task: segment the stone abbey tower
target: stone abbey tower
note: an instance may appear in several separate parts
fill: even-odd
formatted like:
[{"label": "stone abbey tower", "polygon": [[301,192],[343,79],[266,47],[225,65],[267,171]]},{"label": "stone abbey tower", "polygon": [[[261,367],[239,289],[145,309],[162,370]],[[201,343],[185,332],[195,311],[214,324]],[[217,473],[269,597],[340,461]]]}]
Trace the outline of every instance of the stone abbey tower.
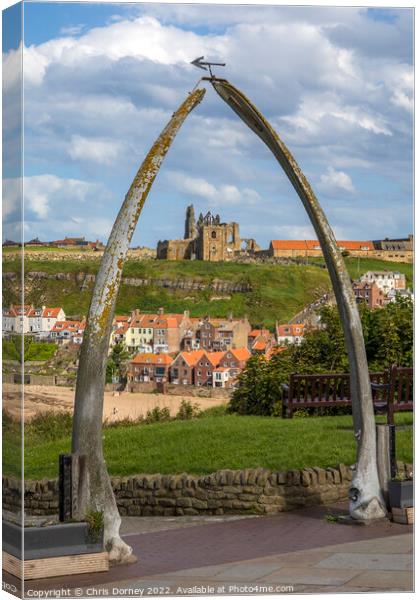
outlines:
[{"label": "stone abbey tower", "polygon": [[219,215],[214,215],[209,211],[204,217],[202,212],[196,222],[195,218],[194,205],[189,205],[186,210],[184,239],[159,241],[157,247],[157,259],[182,260],[228,261],[233,259],[235,255],[241,248],[241,240],[239,232],[239,224],[235,222],[227,223],[222,223]]}]

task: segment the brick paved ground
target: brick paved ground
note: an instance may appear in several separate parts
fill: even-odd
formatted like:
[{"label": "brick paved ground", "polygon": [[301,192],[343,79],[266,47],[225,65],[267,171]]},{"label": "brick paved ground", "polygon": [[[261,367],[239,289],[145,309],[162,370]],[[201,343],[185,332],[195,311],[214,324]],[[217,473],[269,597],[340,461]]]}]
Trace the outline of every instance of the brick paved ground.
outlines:
[{"label": "brick paved ground", "polygon": [[192,594],[200,595],[205,591],[216,594],[307,592],[394,591],[409,591],[413,589],[412,544],[412,527],[388,522],[383,522],[367,526],[350,526],[327,521],[324,514],[342,514],[346,512],[346,504],[332,507],[319,506],[267,517],[225,518],[144,518],[124,520],[123,533],[139,559],[136,564],[114,568],[103,574],[55,578],[28,583],[28,588],[39,591],[63,588],[81,589],[80,595],[123,596]]}]

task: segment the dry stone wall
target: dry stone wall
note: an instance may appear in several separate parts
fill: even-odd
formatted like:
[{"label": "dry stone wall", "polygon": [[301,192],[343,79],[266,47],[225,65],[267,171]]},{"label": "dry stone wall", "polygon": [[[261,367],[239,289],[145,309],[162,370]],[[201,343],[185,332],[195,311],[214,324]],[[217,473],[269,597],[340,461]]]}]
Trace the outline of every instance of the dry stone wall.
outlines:
[{"label": "dry stone wall", "polygon": [[[244,514],[273,514],[301,507],[326,503],[331,503],[346,499],[352,476],[351,467],[341,464],[334,468],[308,468],[283,472],[276,472],[264,469],[222,470],[205,476],[181,475],[142,474],[125,477],[115,477],[111,479],[120,513],[125,516],[154,516]],[[40,481],[26,481],[24,485],[26,515],[50,515],[58,512],[58,479],[49,480],[45,479]],[[15,478],[3,477],[3,509],[15,513],[21,510],[21,482]],[[398,463],[399,471],[408,474],[412,472],[412,466]]]},{"label": "dry stone wall", "polygon": [[[301,507],[346,500],[352,477],[352,468],[340,463],[336,468],[325,469],[316,467],[278,472],[263,469],[223,470],[204,476],[197,476],[185,474],[173,475],[150,474],[111,478],[120,514],[124,516],[162,516],[242,514],[273,514]],[[36,516],[51,515],[58,512],[58,479],[37,481],[24,482],[25,514]],[[16,513],[21,510],[22,487],[19,479],[3,476],[3,510]],[[412,471],[412,465],[398,462],[398,471],[408,476]]]}]

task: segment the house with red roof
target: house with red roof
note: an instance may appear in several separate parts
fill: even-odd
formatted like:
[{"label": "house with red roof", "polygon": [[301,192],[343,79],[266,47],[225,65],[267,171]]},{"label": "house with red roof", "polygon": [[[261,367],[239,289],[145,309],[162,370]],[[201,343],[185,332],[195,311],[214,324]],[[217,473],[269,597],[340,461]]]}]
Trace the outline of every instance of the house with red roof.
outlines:
[{"label": "house with red roof", "polygon": [[248,347],[249,351],[253,354],[265,354],[276,344],[276,340],[274,335],[267,329],[253,329],[248,336]]},{"label": "house with red roof", "polygon": [[303,339],[305,331],[305,324],[285,324],[279,325],[277,322],[276,327],[276,333],[277,341],[278,345],[283,346],[290,344],[300,344]]},{"label": "house with red roof", "polygon": [[[172,363],[170,370],[170,379],[172,383],[182,385],[196,385],[197,372],[200,371],[200,382],[202,382],[202,373],[205,369],[205,363],[208,362],[208,369],[210,369],[210,363],[204,350],[194,350],[192,351],[181,351],[175,358]],[[200,362],[200,368],[197,367]]]},{"label": "house with red roof", "polygon": [[12,305],[8,308],[3,308],[3,334],[13,333],[22,334],[32,334],[41,337],[48,336],[58,319],[63,321],[66,317],[64,311],[61,307],[54,307],[52,308],[44,306],[40,308],[36,308],[32,305]]},{"label": "house with red roof", "polygon": [[352,287],[355,294],[357,304],[364,303],[371,309],[382,307],[386,304],[386,297],[384,291],[374,282],[370,283],[365,281],[365,282],[356,281],[352,283]]},{"label": "house with red roof", "polygon": [[235,387],[239,374],[245,367],[248,360],[251,356],[251,352],[247,348],[243,347],[244,348],[233,349],[226,351],[220,359],[218,364],[218,368],[214,370],[213,377],[213,387],[219,387],[230,388]]},{"label": "house with red roof", "polygon": [[224,351],[230,348],[239,348],[247,345],[248,335],[251,330],[250,324],[247,318],[236,318],[231,315],[226,319],[206,317],[199,320],[196,330],[196,338],[201,349],[212,351]]},{"label": "house with red roof", "polygon": [[51,339],[60,343],[71,343],[79,345],[83,342],[83,335],[86,325],[86,321],[65,320],[63,321],[57,321],[51,331],[49,336]]},{"label": "house with red roof", "polygon": [[127,375],[128,381],[133,383],[140,382],[154,382],[159,383],[168,381],[169,377],[169,369],[173,361],[173,357],[168,354],[162,353],[138,353],[129,364]]}]

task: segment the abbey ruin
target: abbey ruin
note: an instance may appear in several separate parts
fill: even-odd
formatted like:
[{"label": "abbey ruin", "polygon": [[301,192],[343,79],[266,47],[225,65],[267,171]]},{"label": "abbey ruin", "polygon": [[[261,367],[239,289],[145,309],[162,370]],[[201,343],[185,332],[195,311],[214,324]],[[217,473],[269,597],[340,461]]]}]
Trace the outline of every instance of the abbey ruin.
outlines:
[{"label": "abbey ruin", "polygon": [[239,224],[235,222],[227,223],[222,223],[219,215],[214,215],[209,211],[204,217],[201,212],[196,222],[193,205],[188,205],[186,212],[184,239],[159,241],[157,247],[157,259],[184,260],[227,261],[231,260],[240,252],[245,243],[245,250],[255,250],[259,249],[254,240],[241,240],[239,232]]}]

